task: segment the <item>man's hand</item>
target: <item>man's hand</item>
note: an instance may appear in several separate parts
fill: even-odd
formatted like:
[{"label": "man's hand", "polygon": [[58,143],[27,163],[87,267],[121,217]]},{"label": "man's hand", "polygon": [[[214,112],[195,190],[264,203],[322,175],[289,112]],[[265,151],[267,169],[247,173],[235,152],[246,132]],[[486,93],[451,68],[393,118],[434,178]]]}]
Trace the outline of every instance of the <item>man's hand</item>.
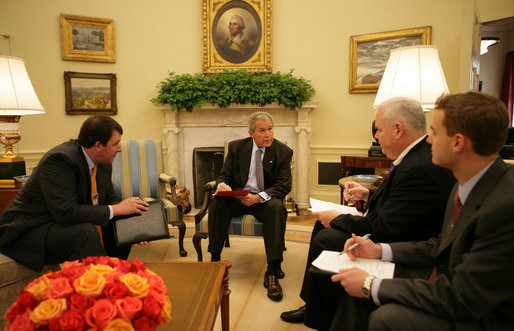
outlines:
[{"label": "man's hand", "polygon": [[344,198],[347,202],[351,200],[356,201],[363,200],[367,202],[368,201],[369,193],[369,189],[355,182],[346,182],[344,186],[345,186],[343,194],[344,194]]},{"label": "man's hand", "polygon": [[245,196],[239,197],[235,197],[239,199],[240,199],[241,203],[246,206],[248,207],[249,206],[260,203],[260,197],[258,194],[254,194],[250,193]]},{"label": "man's hand", "polygon": [[313,211],[312,215],[317,216],[317,220],[318,220],[322,223],[325,228],[330,228],[330,223],[333,219],[341,214],[341,213],[335,210],[326,210],[328,211],[314,212]]},{"label": "man's hand", "polygon": [[114,216],[137,214],[142,214],[142,210],[143,211],[149,210],[147,209],[148,203],[142,200],[138,197],[130,197],[115,205],[112,205],[113,211]]},{"label": "man's hand", "polygon": [[[357,257],[373,259],[374,258],[378,259],[382,257],[382,246],[373,242],[371,239],[365,239],[352,233],[352,237],[348,239],[345,243],[344,248],[344,252],[346,252],[348,256],[351,260],[356,260]],[[355,243],[359,244],[351,250],[348,250],[349,247]]]},{"label": "man's hand", "polygon": [[359,298],[363,298],[361,290],[362,287],[366,278],[369,274],[365,271],[361,269],[357,268],[352,268],[350,269],[341,269],[339,274],[331,276],[331,280],[334,282],[339,282],[344,288],[347,293],[352,296]]}]

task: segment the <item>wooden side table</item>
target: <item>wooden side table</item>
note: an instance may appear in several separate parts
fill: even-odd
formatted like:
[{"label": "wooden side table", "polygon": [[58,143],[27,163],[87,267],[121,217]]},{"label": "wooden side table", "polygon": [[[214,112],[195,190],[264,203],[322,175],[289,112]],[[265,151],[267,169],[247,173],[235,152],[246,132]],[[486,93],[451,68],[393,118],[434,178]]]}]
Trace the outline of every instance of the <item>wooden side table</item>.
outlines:
[{"label": "wooden side table", "polygon": [[17,183],[15,187],[13,188],[0,188],[0,212],[1,214],[4,210],[14,198],[18,193],[21,189],[21,184]]},{"label": "wooden side table", "polygon": [[[393,161],[385,157],[377,157],[355,156],[341,156],[341,178],[349,177],[355,174],[377,174],[379,175],[381,171],[388,170],[392,162]],[[340,198],[341,204],[344,204],[344,199],[343,195],[344,189],[340,184],[341,188],[341,194]]]}]

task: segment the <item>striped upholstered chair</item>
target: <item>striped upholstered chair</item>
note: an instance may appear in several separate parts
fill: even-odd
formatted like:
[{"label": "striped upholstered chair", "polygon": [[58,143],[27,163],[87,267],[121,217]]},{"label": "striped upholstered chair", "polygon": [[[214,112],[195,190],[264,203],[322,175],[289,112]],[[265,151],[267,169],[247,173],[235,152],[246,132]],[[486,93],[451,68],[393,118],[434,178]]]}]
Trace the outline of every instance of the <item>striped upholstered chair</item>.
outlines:
[{"label": "striped upholstered chair", "polygon": [[183,243],[186,228],[182,216],[181,210],[177,207],[178,203],[175,189],[176,177],[164,173],[164,162],[162,144],[161,140],[130,140],[121,142],[122,152],[118,153],[112,164],[113,170],[113,181],[115,193],[121,200],[132,196],[136,196],[148,201],[159,199],[163,201],[167,218],[169,224],[178,227],[179,231],[179,248],[181,256],[186,256],[188,252],[184,250]]},{"label": "striped upholstered chair", "polygon": [[[212,199],[217,186],[215,181],[211,181],[204,186],[205,194],[202,206],[200,210],[195,216],[195,229],[196,231],[193,237],[193,244],[197,253],[198,259],[199,262],[203,261],[203,256],[201,246],[201,239],[206,239],[208,236],[208,208],[209,204]],[[263,223],[255,218],[253,215],[245,214],[232,218],[229,228],[229,235],[259,236],[263,236]],[[225,243],[225,247],[230,247],[229,237],[227,236]],[[228,146],[229,140],[225,144],[225,157],[228,152]]]}]

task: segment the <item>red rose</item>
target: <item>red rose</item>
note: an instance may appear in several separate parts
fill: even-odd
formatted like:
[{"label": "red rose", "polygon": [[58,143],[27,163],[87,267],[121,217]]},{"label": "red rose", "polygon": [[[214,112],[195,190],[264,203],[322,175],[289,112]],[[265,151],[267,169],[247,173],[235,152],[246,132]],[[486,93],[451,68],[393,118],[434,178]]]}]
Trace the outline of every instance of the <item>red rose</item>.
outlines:
[{"label": "red rose", "polygon": [[78,330],[78,331],[86,329],[86,325],[81,311],[74,309],[64,312],[59,318],[52,319],[49,324],[49,331],[74,331]]},{"label": "red rose", "polygon": [[102,329],[111,321],[117,316],[117,309],[115,305],[108,299],[98,299],[93,305],[93,306],[86,310],[85,317],[86,322],[90,327],[95,328]]},{"label": "red rose", "polygon": [[125,284],[120,281],[112,281],[114,282],[107,283],[104,288],[103,291],[102,296],[109,298],[118,299],[126,297],[129,293],[129,289],[128,288]]},{"label": "red rose", "polygon": [[60,273],[61,276],[67,278],[70,282],[72,284],[74,280],[82,276],[85,271],[85,267],[83,266],[76,266],[78,267],[67,268],[62,270]]},{"label": "red rose", "polygon": [[27,307],[32,309],[37,305],[37,301],[32,293],[29,292],[25,290],[22,290],[19,295],[16,302],[24,311]]},{"label": "red rose", "polygon": [[154,321],[146,316],[142,316],[134,321],[133,325],[136,331],[152,331],[156,329],[157,325]]},{"label": "red rose", "polygon": [[72,308],[84,311],[93,305],[93,304],[95,300],[91,297],[76,293],[72,293],[69,299],[71,309]]},{"label": "red rose", "polygon": [[98,257],[94,256],[89,256],[87,257],[83,259],[82,258],[82,263],[86,265],[92,264],[96,264],[95,263]]},{"label": "red rose", "polygon": [[146,268],[143,262],[139,260],[135,259],[132,259],[131,262],[132,267],[131,270],[132,272],[136,272],[141,270],[141,271],[146,269]]},{"label": "red rose", "polygon": [[31,322],[30,315],[32,311],[29,309],[22,313],[23,314],[18,314],[15,319],[15,320],[8,324],[6,328],[7,331],[21,331],[19,330],[27,331],[31,331],[35,330],[35,324]]},{"label": "red rose", "polygon": [[131,263],[125,260],[120,260],[116,270],[122,273],[126,273],[130,272],[132,266]]},{"label": "red rose", "polygon": [[114,260],[107,256],[101,256],[97,258],[96,264],[103,265],[108,265],[114,268],[116,267],[116,265],[115,260]]},{"label": "red rose", "polygon": [[149,296],[143,299],[143,314],[147,316],[154,319],[159,319],[162,308],[161,304],[159,303],[157,299],[152,296]]},{"label": "red rose", "polygon": [[142,309],[143,305],[140,299],[132,297],[125,297],[127,298],[118,299],[115,303],[118,310],[118,316],[122,317],[128,321],[132,321],[136,317],[137,317]]}]

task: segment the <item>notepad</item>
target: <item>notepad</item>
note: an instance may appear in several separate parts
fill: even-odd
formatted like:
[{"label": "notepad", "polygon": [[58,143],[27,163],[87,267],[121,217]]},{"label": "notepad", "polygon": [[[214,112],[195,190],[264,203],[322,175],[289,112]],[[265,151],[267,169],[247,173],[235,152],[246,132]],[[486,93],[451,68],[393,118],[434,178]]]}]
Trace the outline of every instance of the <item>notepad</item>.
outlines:
[{"label": "notepad", "polygon": [[312,211],[313,212],[320,212],[328,210],[335,210],[342,214],[349,214],[358,216],[362,216],[363,214],[356,209],[355,207],[351,207],[333,203],[315,199],[314,198],[310,198],[310,202],[311,208],[308,209]]},{"label": "notepad", "polygon": [[231,197],[246,196],[249,192],[250,194],[250,190],[233,190],[231,191],[218,191],[215,196],[218,197]]},{"label": "notepad", "polygon": [[379,259],[373,259],[357,258],[355,262],[351,260],[346,253],[340,254],[340,252],[324,250],[312,263],[313,266],[324,271],[332,273],[339,273],[339,269],[359,268],[371,274],[384,278],[393,278],[394,272],[395,264],[391,262],[386,262]]}]

